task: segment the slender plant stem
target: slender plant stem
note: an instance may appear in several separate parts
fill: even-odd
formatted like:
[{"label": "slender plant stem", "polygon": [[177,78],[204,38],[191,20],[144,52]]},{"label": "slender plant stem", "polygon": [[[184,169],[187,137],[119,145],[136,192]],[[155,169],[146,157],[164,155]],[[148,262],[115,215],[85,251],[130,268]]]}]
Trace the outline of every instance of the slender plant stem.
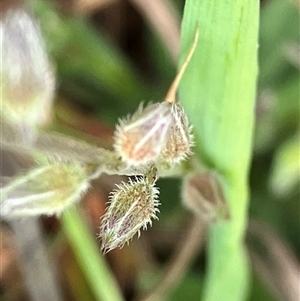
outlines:
[{"label": "slender plant stem", "polygon": [[166,101],[170,103],[174,103],[176,100],[176,95],[178,87],[186,69],[193,55],[194,51],[195,51],[199,36],[199,28],[197,28],[195,34],[194,40],[193,42],[186,58],[179,70],[166,95],[165,100]]},{"label": "slender plant stem", "polygon": [[123,299],[115,279],[110,270],[105,260],[92,237],[90,232],[79,211],[78,211],[73,207],[62,214],[62,225],[65,233],[72,247],[84,274],[97,300],[106,301],[122,301]]}]

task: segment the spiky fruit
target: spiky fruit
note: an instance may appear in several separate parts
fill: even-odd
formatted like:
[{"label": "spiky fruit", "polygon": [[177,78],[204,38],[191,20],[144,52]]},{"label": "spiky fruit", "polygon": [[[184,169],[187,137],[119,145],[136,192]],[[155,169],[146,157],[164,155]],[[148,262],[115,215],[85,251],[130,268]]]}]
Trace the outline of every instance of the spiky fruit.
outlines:
[{"label": "spiky fruit", "polygon": [[79,165],[74,164],[70,165],[57,163],[33,169],[8,182],[5,186],[0,189],[1,199],[1,216],[5,217],[20,216],[46,214],[44,215],[60,214],[66,208],[75,202],[79,200],[89,187],[89,182],[87,173],[85,168]]},{"label": "spiky fruit", "polygon": [[159,156],[166,143],[167,137],[172,120],[171,104],[165,102],[159,103],[151,104],[144,108],[140,106],[136,113],[130,118],[121,121],[117,127],[115,135],[115,151],[121,156],[124,161],[133,166],[144,165],[155,161]]},{"label": "spiky fruit", "polygon": [[174,164],[186,159],[189,154],[191,154],[191,148],[193,144],[192,128],[189,124],[188,119],[182,107],[179,103],[173,103],[171,113],[172,111],[172,120],[170,128],[168,133],[166,142],[163,149],[161,153],[160,159],[169,163]]},{"label": "spiky fruit", "polygon": [[137,177],[133,180],[129,179],[128,183],[123,182],[117,186],[117,189],[110,194],[110,203],[104,216],[102,222],[100,237],[102,240],[102,248],[105,253],[117,247],[123,247],[125,243],[130,241],[133,237],[136,234],[140,235],[140,229],[147,229],[147,226],[152,224],[152,219],[157,219],[158,205],[159,205],[158,196],[159,192],[155,185],[156,178],[151,171],[149,174],[144,177]]}]

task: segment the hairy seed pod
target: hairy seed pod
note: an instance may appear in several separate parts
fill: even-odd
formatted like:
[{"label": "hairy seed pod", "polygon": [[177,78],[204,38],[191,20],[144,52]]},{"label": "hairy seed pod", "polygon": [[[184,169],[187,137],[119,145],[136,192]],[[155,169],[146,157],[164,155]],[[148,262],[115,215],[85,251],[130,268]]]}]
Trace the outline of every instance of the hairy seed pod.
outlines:
[{"label": "hairy seed pod", "polygon": [[179,103],[172,103],[172,122],[167,136],[167,140],[165,145],[161,153],[160,159],[167,162],[172,165],[179,162],[187,158],[187,156],[191,154],[191,148],[193,145],[193,137],[191,132],[192,130],[191,126],[189,126],[188,119],[182,107]]},{"label": "hairy seed pod", "polygon": [[53,69],[48,59],[45,49],[44,43],[40,33],[39,27],[30,14],[25,11],[21,4],[10,7],[7,7],[0,20],[0,37],[1,55],[2,63],[0,72],[1,78],[0,87],[2,94],[2,101],[0,111],[2,117],[8,122],[13,124],[24,131],[24,135],[30,135],[34,130],[35,126],[40,125],[48,120],[53,97],[55,82]]},{"label": "hairy seed pod", "polygon": [[89,186],[88,178],[86,169],[79,165],[74,164],[70,165],[55,163],[55,164],[38,167],[8,182],[5,186],[0,189],[1,197],[1,216],[6,217],[19,216],[38,215],[42,214],[49,215],[55,214],[59,215],[63,210],[80,199],[82,195],[86,192]]},{"label": "hairy seed pod", "polygon": [[138,178],[138,177],[133,180],[129,179],[128,183],[123,182],[117,186],[117,189],[110,194],[110,204],[103,218],[100,235],[102,242],[102,248],[105,253],[117,247],[123,247],[125,243],[132,239],[136,232],[139,237],[141,229],[146,229],[148,224],[152,225],[152,219],[157,219],[158,205],[159,205],[158,196],[159,191],[155,186],[156,176],[153,177],[153,173],[150,172],[149,176]]},{"label": "hairy seed pod", "polygon": [[121,121],[117,127],[115,135],[115,150],[122,158],[127,163],[134,166],[147,164],[156,160],[159,156],[166,143],[167,137],[172,120],[172,116],[171,109],[172,105],[166,102],[151,104],[144,108],[140,107],[134,115],[126,120]]}]

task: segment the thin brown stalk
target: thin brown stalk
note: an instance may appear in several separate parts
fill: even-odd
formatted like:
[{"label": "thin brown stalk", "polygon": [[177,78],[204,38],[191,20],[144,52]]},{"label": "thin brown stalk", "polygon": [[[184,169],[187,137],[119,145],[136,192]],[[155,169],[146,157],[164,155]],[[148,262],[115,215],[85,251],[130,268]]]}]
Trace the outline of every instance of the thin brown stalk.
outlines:
[{"label": "thin brown stalk", "polygon": [[158,283],[144,296],[137,300],[141,301],[152,301],[163,300],[181,280],[185,275],[192,261],[195,256],[201,249],[203,245],[205,236],[206,227],[201,219],[194,215],[186,234],[183,236],[183,240],[179,243],[178,247],[166,268],[166,270],[164,274]]},{"label": "thin brown stalk", "polygon": [[120,0],[76,0],[74,3],[74,5],[73,10],[75,14],[83,15],[87,15],[92,13],[97,10],[98,11],[102,9],[104,9],[113,4],[117,3]]},{"label": "thin brown stalk", "polygon": [[299,263],[292,251],[285,241],[275,232],[261,222],[251,222],[249,229],[249,244],[250,254],[254,268],[273,294],[280,300],[289,301],[298,301],[299,299],[300,268]]},{"label": "thin brown stalk", "polygon": [[196,48],[199,36],[199,28],[197,28],[195,35],[194,40],[186,58],[179,70],[174,80],[169,89],[165,98],[165,102],[166,101],[170,103],[174,103],[176,100],[176,95],[179,84],[186,69],[191,59]]},{"label": "thin brown stalk", "polygon": [[175,9],[172,4],[169,0],[153,0],[149,1],[141,0],[130,0],[134,7],[144,16],[146,21],[153,30],[158,36],[166,48],[175,64],[177,64],[178,57],[179,53],[180,37],[180,18],[178,13]]}]

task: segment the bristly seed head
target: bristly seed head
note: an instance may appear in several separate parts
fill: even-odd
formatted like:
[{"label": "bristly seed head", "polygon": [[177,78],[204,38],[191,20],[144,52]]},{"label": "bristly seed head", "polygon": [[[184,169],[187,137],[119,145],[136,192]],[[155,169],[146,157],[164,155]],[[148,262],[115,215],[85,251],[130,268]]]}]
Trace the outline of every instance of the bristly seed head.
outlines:
[{"label": "bristly seed head", "polygon": [[123,247],[125,243],[130,241],[137,232],[140,236],[140,229],[146,229],[148,224],[152,225],[152,218],[157,220],[157,215],[159,202],[158,197],[159,191],[155,186],[156,176],[154,176],[153,171],[156,168],[151,168],[149,172],[143,177],[132,180],[130,178],[128,183],[123,182],[117,186],[117,189],[110,194],[110,204],[103,218],[102,223],[101,230],[99,235],[102,240],[102,249],[105,253],[117,247]]},{"label": "bristly seed head", "polygon": [[0,189],[0,208],[1,216],[6,217],[39,215],[43,214],[48,215],[54,214],[59,215],[67,208],[78,201],[84,194],[90,186],[88,178],[88,173],[86,168],[78,164],[74,164],[70,165],[61,163],[56,163],[43,166],[37,167],[13,179],[5,186]]},{"label": "bristly seed head", "polygon": [[167,140],[160,157],[164,161],[166,161],[171,164],[174,164],[186,159],[187,156],[191,154],[191,148],[193,145],[192,127],[189,124],[188,119],[182,107],[179,103],[173,103],[172,108],[172,122],[169,131]]},{"label": "bristly seed head", "polygon": [[115,150],[122,158],[127,163],[134,166],[147,164],[156,160],[159,156],[167,140],[167,137],[172,120],[172,104],[166,102],[151,104],[144,108],[140,106],[136,113],[129,119],[121,121],[117,127],[115,134]]}]

